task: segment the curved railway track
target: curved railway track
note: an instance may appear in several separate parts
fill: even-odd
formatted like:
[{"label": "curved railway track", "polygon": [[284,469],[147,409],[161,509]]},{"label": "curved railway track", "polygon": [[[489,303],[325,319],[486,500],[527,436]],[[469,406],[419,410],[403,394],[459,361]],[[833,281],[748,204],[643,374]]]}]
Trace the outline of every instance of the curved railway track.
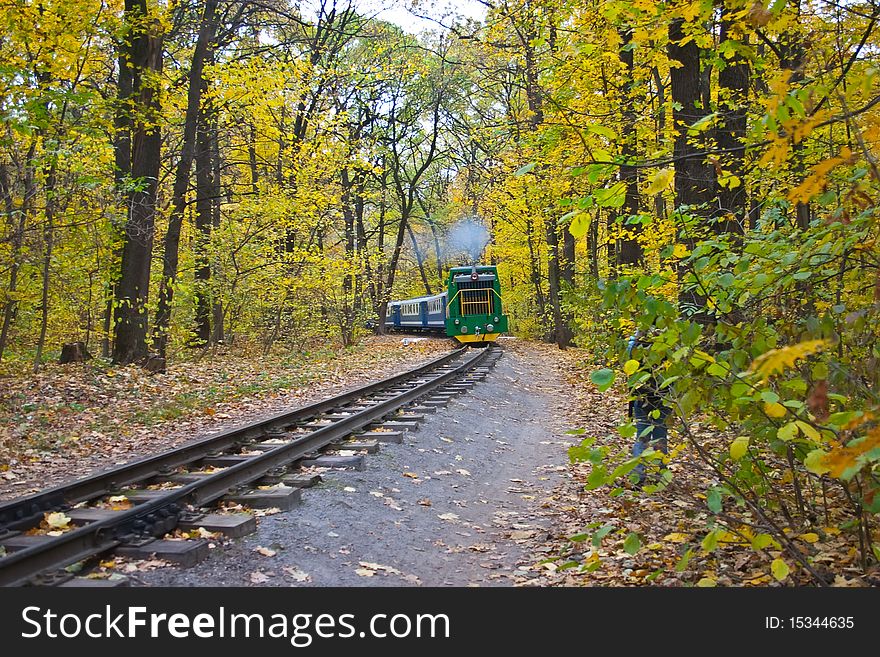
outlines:
[{"label": "curved railway track", "polygon": [[[140,546],[148,553],[151,543],[180,525],[197,526],[204,513],[199,511],[236,491],[240,496],[261,483],[284,481],[284,475],[329,446],[346,447],[343,441],[367,429],[413,417],[399,412],[428,397],[421,410],[433,410],[484,377],[488,367],[501,355],[497,345],[484,350],[458,349],[407,372],[310,405],[233,428],[136,461],[0,505],[0,545],[6,553],[0,557],[0,586],[62,584],[73,577],[64,567],[113,550]],[[54,536],[37,529],[48,513],[59,511],[69,514],[75,527]],[[121,494],[132,507],[108,511],[106,499]],[[281,485],[274,492],[289,495],[297,490]],[[381,432],[365,435],[381,437]]]}]

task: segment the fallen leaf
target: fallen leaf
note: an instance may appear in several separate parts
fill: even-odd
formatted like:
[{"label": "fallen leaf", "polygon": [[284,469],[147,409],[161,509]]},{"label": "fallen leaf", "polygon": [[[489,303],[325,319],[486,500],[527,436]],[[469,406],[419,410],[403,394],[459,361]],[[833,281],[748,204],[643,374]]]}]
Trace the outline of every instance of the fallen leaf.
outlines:
[{"label": "fallen leaf", "polygon": [[260,572],[255,572],[250,574],[249,578],[252,583],[259,584],[264,583],[270,580],[270,577]]},{"label": "fallen leaf", "polygon": [[44,516],[46,522],[50,528],[58,530],[67,529],[72,519],[62,512],[52,512],[50,513],[45,513]]},{"label": "fallen leaf", "polygon": [[293,580],[297,582],[302,582],[311,581],[311,577],[307,572],[302,571],[295,567],[285,567],[282,569],[286,575]]},{"label": "fallen leaf", "polygon": [[438,517],[443,520],[450,521],[451,521],[455,520],[459,518],[459,516],[453,513],[446,513],[442,514],[439,514]]},{"label": "fallen leaf", "polygon": [[523,531],[519,530],[511,532],[510,537],[513,540],[524,540],[533,537],[536,533],[534,530],[530,531]]},{"label": "fallen leaf", "polygon": [[264,556],[269,557],[274,557],[277,553],[276,551],[269,548],[258,546],[252,550]]}]

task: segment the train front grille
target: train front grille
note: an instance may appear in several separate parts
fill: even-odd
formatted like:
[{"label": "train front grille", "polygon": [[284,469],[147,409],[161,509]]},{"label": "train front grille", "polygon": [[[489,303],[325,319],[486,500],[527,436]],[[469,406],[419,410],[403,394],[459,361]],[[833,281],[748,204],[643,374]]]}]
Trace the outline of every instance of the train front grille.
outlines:
[{"label": "train front grille", "polygon": [[460,296],[460,312],[462,316],[473,315],[488,315],[494,313],[494,291],[492,287],[492,281],[478,281],[474,282],[464,282],[459,284]]}]

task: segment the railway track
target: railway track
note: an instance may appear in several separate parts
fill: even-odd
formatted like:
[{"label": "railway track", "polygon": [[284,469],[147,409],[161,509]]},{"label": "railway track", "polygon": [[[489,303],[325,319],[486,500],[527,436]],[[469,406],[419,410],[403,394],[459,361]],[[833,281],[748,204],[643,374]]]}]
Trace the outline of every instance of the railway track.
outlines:
[{"label": "railway track", "polygon": [[[165,554],[183,564],[201,550],[207,552],[207,541],[164,541],[161,537],[177,528],[203,527],[235,537],[254,530],[254,515],[212,513],[206,508],[224,499],[250,506],[291,508],[299,498],[300,488],[316,481],[296,473],[300,465],[336,466],[357,465],[359,457],[321,455],[328,447],[346,450],[345,455],[373,449],[377,441],[401,442],[401,431],[417,426],[416,422],[483,378],[502,352],[494,345],[486,349],[458,349],[407,372],[311,405],[239,426],[127,464],[0,505],[0,586],[101,584],[101,580],[75,579],[66,567],[112,551],[134,557]],[[63,512],[71,527],[57,532],[45,527],[49,514]]]}]

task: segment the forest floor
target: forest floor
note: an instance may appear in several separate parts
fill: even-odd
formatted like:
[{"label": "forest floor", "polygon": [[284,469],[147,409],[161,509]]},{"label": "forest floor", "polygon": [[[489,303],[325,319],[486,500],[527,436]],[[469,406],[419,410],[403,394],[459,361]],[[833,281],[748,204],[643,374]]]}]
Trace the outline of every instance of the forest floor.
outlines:
[{"label": "forest floor", "polygon": [[[590,436],[613,451],[628,452],[630,442],[615,431],[625,417],[626,399],[612,391],[600,394],[589,381],[588,352],[576,349],[561,351],[547,344],[503,339],[504,355],[486,380],[433,415],[401,445],[383,445],[380,453],[368,456],[365,471],[326,471],[323,484],[304,492],[304,504],[289,513],[260,512],[257,534],[235,541],[216,540],[209,560],[189,570],[166,567],[160,562],[132,563],[120,558],[102,563],[106,573],[124,572],[143,585],[194,586],[218,585],[315,586],[397,585],[562,586],[776,586],[809,583],[797,567],[780,582],[771,575],[770,562],[781,553],[728,542],[709,554],[700,549],[709,513],[704,492],[714,482],[712,474],[671,431],[673,484],[652,494],[628,489],[613,498],[606,489],[585,490],[590,465],[569,463],[568,449]],[[176,365],[167,374],[150,376],[136,368],[110,368],[104,365],[54,366],[26,378],[0,380],[0,499],[19,496],[113,463],[124,462],[222,428],[327,397],[425,361],[450,348],[446,340],[423,340],[406,344],[400,336],[368,338],[357,349],[286,361],[224,356]],[[829,526],[790,535],[837,586],[872,584],[861,577],[852,535]]]},{"label": "forest floor", "polygon": [[99,358],[82,364],[48,365],[35,374],[0,377],[0,500],[17,497],[117,464],[160,451],[202,435],[325,398],[405,370],[442,354],[452,348],[447,340],[405,340],[398,336],[371,336],[349,349],[322,348],[309,353],[264,358],[236,353],[206,352],[202,358],[172,363],[166,374],[150,374],[138,366],[114,367]]}]

